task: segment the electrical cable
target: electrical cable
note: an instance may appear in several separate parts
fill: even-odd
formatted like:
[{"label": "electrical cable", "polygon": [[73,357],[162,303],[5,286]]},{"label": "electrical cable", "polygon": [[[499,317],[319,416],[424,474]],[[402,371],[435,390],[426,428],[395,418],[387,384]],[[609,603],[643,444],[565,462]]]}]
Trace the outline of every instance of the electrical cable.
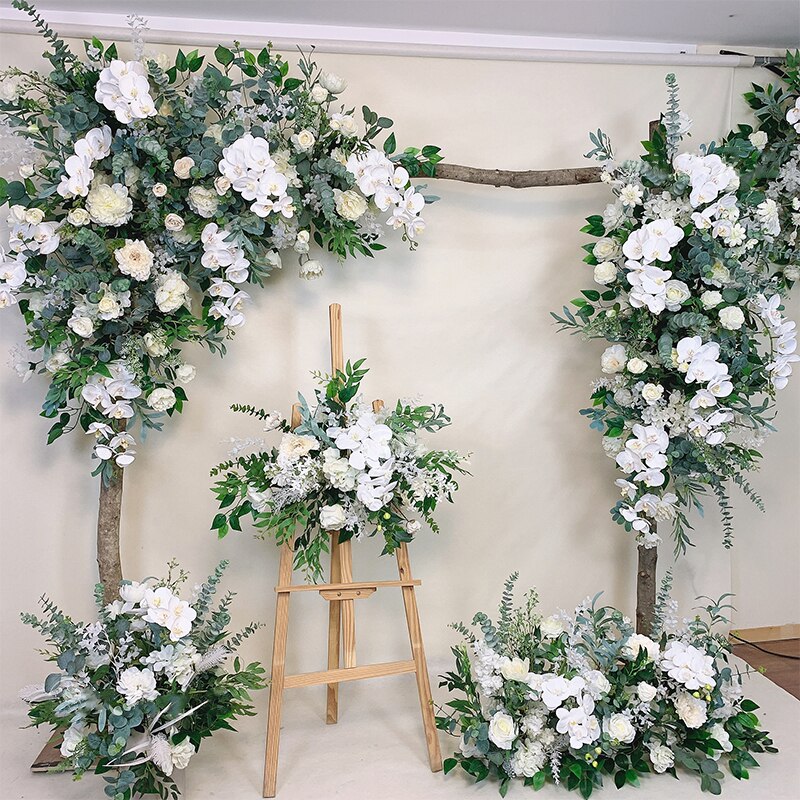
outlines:
[{"label": "electrical cable", "polygon": [[729,636],[745,645],[752,647],[764,653],[777,657],[795,660],[800,660],[800,656],[784,653],[780,653],[766,649],[755,643],[744,639],[731,632]]}]

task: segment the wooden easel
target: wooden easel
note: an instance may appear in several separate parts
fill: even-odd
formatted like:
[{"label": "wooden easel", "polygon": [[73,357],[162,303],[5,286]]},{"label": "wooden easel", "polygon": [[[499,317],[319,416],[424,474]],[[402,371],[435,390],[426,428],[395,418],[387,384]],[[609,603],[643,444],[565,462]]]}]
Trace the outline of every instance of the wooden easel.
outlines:
[{"label": "wooden easel", "polygon": [[[263,797],[276,796],[277,773],[283,690],[327,683],[327,724],[335,724],[338,720],[338,685],[342,682],[406,673],[415,673],[430,767],[435,772],[442,769],[442,758],[435,723],[430,686],[414,589],[422,583],[412,578],[407,547],[403,542],[396,551],[399,581],[353,582],[351,540],[339,541],[338,532],[331,532],[330,583],[292,585],[294,552],[292,543],[287,542],[281,547],[274,636],[264,775]],[[356,666],[354,601],[368,598],[380,588],[399,587],[402,592],[409,638],[413,657],[409,660]],[[285,675],[285,661],[289,619],[289,600],[292,592],[317,591],[329,604],[328,669],[323,671],[291,675]],[[342,335],[341,306],[333,303],[329,308],[332,371],[344,369]],[[299,408],[296,404],[292,410],[291,428],[300,424]],[[384,402],[378,400],[373,403],[373,410],[380,411]]]}]

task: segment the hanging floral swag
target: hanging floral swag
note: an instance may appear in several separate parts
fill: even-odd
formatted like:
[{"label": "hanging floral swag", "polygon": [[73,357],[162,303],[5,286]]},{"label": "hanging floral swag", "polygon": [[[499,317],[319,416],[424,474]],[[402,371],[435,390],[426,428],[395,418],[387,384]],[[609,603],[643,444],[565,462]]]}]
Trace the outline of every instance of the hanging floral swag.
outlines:
[{"label": "hanging floral swag", "polygon": [[[452,502],[452,495],[458,488],[455,473],[466,474],[467,458],[451,450],[429,450],[418,438],[421,431],[434,433],[451,423],[442,406],[417,405],[400,399],[393,408],[372,408],[358,395],[361,383],[368,371],[361,359],[330,376],[314,373],[322,388],[316,390],[316,405],[312,410],[303,396],[299,394],[300,425],[293,429],[277,410],[271,413],[249,406],[233,405],[233,410],[249,414],[264,422],[264,431],[281,431],[278,447],[236,457],[212,469],[211,476],[224,475],[213,487],[221,509],[211,524],[221,538],[231,529],[241,531],[241,518],[250,515],[256,527],[275,536],[276,544],[294,541],[296,568],[303,570],[311,581],[321,577],[320,553],[328,551],[329,532],[338,530],[340,541],[378,533],[385,539],[384,554],[391,553],[403,542],[409,542],[421,527],[420,518],[436,532],[438,527],[432,513],[443,499]],[[253,439],[237,444],[237,449],[253,445]]]},{"label": "hanging floral swag", "polygon": [[496,624],[481,612],[473,620],[478,636],[461,624],[453,626],[463,634],[468,644],[454,647],[455,670],[443,676],[441,685],[459,694],[437,718],[438,728],[460,737],[459,751],[443,763],[446,774],[459,765],[477,781],[496,778],[503,796],[514,779],[537,791],[550,781],[589,798],[608,776],[619,789],[628,784],[639,787],[641,775],[667,773],[676,778],[678,766],[699,776],[702,790],[719,795],[724,764],[736,779],[748,779],[750,769],[759,765],[753,754],[778,752],[754,713],[759,706],[742,696],[742,676],[727,664],[730,644],[712,628],[726,623],[724,598],[705,607],[707,617],[677,623],[675,602],[670,599],[671,576],[667,574],[659,596],[652,638],[634,632],[629,619],[616,609],[597,605],[598,595],[583,602],[572,614],[560,613],[543,619],[537,612],[537,594],[531,590],[519,608],[512,603],[516,573],[507,581]]},{"label": "hanging floral swag", "polygon": [[105,605],[102,584],[95,591],[100,621],[89,624],[77,623],[62,613],[48,598],[42,598],[43,617],[24,613],[21,620],[41,632],[51,647],[45,655],[59,667],[41,686],[27,686],[20,695],[30,703],[29,716],[34,726],[49,725],[62,733],[62,767],[74,769],[76,779],[91,771],[105,776],[107,796],[120,800],[154,793],[164,799],[179,796],[172,771],[186,767],[204,739],[218,730],[233,730],[230,723],[238,717],[255,715],[248,692],[264,687],[264,670],[257,662],[244,666],[234,656],[231,672],[223,668],[243,641],[261,626],[253,623],[233,636],[226,630],[233,593],[226,594],[214,609],[211,605],[227,563],[223,561],[205,583],[196,587],[189,602],[177,594],[188,575],[171,562],[166,579],[122,583],[117,600]]},{"label": "hanging floral swag", "polygon": [[601,357],[602,378],[593,384],[592,407],[580,411],[603,436],[603,447],[625,476],[616,481],[623,498],[613,507],[611,516],[647,548],[658,545],[657,521],[672,522],[677,555],[691,545],[687,515],[692,506],[702,513],[702,498],[710,490],[721,507],[725,546],[732,545],[733,528],[728,486],[733,482],[763,511],[762,501],[745,476],[763,457],[758,448],[772,428],[776,392],[785,386],[798,360],[796,324],[784,316],[784,298],[800,276],[800,53],[787,53],[786,87],[756,87],[744,97],[756,116],[756,126],[742,124],[719,143],[704,144],[695,152],[678,152],[692,121],[679,111],[677,84],[673,75],[667,77],[669,108],[655,128],[640,159],[615,162],[608,137],[601,130],[590,136],[595,147],[589,154],[605,163],[602,178],[616,196],[601,215],[590,216],[583,231],[598,239],[585,247],[598,289],[587,289],[555,318],[562,327],[611,342]]},{"label": "hanging floral swag", "polygon": [[441,157],[436,146],[397,152],[393,132],[377,148],[375,141],[393,122],[362,106],[364,133],[353,112],[338,102],[347,82],[302,56],[299,77],[289,76],[289,63],[268,47],[258,52],[218,46],[212,63],[196,51],[178,53],[174,60],[144,51],[142,19],[133,18],[135,59],[121,60],[115,44],[85,41],[86,60],[79,59],[26,1],[14,0],[13,6],[28,13],[50,46],[48,76],[13,68],[0,73],[0,119],[27,147],[17,180],[0,179],[0,204],[10,205],[10,253],[0,256],[0,307],[16,305],[24,317],[31,352],[17,366],[26,378],[35,371],[49,375],[50,384],[41,415],[55,419],[47,443],[78,427],[95,438],[96,473],[110,476],[112,462],[123,468],[134,460],[133,424],[160,430],[166,416],[181,412],[196,368],[183,360],[181,343],[198,342],[224,356],[227,340],[244,324],[249,285],[260,286],[272,270],[281,267],[281,250],[299,253],[301,277],[314,278],[322,273],[322,264],[308,256],[312,242],[341,259],[358,254],[372,257],[387,226],[400,230],[412,248],[425,225],[421,212],[428,198],[411,185],[411,176],[429,174]]}]

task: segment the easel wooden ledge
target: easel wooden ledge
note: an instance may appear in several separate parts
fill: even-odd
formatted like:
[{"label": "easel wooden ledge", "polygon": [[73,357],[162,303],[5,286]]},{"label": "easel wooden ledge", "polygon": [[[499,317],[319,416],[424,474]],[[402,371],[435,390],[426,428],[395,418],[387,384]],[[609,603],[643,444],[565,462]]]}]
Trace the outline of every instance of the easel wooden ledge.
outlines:
[{"label": "easel wooden ledge", "polygon": [[[283,690],[327,683],[327,724],[338,722],[338,689],[341,682],[408,673],[415,674],[430,767],[433,772],[442,770],[442,758],[435,723],[430,685],[414,588],[422,582],[412,578],[407,546],[404,542],[396,550],[399,581],[354,582],[352,576],[352,559],[351,540],[339,541],[338,532],[331,532],[330,584],[292,585],[293,543],[287,542],[281,547],[277,595],[264,774],[263,797],[276,796],[278,760]],[[401,588],[412,655],[410,660],[356,666],[354,601],[369,598],[380,588]],[[289,623],[289,600],[293,592],[316,591],[329,603],[328,663],[327,670],[293,675],[285,675],[286,648]],[[341,306],[333,303],[329,308],[331,351],[331,365],[334,373],[344,369]],[[296,428],[300,422],[299,407],[295,405],[292,410],[291,427]],[[377,413],[383,406],[383,401],[375,400],[372,407]]]}]

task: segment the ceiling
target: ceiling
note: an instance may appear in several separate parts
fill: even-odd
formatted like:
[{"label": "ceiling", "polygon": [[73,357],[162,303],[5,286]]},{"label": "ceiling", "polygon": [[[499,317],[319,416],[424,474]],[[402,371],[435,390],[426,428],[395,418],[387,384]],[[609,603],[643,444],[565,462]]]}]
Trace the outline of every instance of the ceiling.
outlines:
[{"label": "ceiling", "polygon": [[[39,0],[45,17],[47,9],[56,11],[114,13],[136,13],[149,18],[163,16],[199,19],[218,19],[373,28],[545,36],[719,45],[730,47],[800,48],[800,0],[223,0],[175,0],[166,4],[161,0]],[[0,0],[0,6],[10,6],[9,0]]]}]

